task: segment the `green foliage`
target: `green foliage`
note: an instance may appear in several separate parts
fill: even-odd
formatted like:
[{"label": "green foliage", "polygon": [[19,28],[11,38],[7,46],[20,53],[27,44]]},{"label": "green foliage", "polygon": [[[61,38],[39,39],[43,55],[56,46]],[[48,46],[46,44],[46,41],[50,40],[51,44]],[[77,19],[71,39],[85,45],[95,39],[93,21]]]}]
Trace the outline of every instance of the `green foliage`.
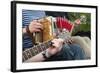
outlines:
[{"label": "green foliage", "polygon": [[79,31],[85,31],[83,32],[91,31],[91,14],[89,13],[80,13],[72,12],[68,12],[68,19],[72,22],[73,22],[77,19],[80,19],[82,17],[80,16],[85,16],[85,23],[83,19],[83,23],[82,21],[81,24],[78,26],[74,28],[73,33],[74,34]]}]

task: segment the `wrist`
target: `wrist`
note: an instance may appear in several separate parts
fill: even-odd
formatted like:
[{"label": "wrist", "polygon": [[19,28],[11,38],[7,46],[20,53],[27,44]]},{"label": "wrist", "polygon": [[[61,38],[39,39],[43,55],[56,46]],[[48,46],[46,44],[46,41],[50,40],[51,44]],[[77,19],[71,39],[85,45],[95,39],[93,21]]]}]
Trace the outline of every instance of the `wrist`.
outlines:
[{"label": "wrist", "polygon": [[26,28],[23,28],[22,30],[24,35],[25,34],[27,33]]},{"label": "wrist", "polygon": [[26,31],[28,34],[32,34],[31,33],[29,29],[29,26],[26,27]]}]

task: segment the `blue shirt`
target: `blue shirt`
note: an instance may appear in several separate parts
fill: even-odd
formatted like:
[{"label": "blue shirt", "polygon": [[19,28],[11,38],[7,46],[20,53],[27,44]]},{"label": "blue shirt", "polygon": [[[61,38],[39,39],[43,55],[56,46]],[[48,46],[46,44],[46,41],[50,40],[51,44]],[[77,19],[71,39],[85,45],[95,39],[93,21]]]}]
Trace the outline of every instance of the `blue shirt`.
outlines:
[{"label": "blue shirt", "polygon": [[[46,16],[46,15],[44,11],[34,10],[29,10],[23,9],[22,12],[22,27],[24,28],[29,25],[32,20],[38,19],[43,17]],[[32,47],[33,46],[32,39],[27,35],[23,35],[23,49]]]}]

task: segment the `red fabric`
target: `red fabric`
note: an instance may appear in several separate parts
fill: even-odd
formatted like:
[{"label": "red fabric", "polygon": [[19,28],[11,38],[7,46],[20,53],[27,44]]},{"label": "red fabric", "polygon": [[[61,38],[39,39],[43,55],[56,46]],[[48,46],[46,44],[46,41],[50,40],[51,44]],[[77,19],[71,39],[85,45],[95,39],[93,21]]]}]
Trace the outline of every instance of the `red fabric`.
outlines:
[{"label": "red fabric", "polygon": [[56,20],[57,27],[61,29],[65,28],[66,29],[70,32],[72,28],[73,24],[68,21],[67,19],[59,17],[57,17]]}]

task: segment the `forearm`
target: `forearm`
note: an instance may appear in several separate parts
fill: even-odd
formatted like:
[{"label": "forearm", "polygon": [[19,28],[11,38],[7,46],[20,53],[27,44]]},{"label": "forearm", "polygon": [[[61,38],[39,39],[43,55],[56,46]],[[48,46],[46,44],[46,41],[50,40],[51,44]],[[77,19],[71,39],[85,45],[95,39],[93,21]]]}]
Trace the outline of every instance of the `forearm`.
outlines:
[{"label": "forearm", "polygon": [[42,54],[44,52],[42,52],[40,53],[35,56],[31,58],[24,62],[27,62],[25,63],[30,62],[40,62],[45,60],[45,59]]}]

